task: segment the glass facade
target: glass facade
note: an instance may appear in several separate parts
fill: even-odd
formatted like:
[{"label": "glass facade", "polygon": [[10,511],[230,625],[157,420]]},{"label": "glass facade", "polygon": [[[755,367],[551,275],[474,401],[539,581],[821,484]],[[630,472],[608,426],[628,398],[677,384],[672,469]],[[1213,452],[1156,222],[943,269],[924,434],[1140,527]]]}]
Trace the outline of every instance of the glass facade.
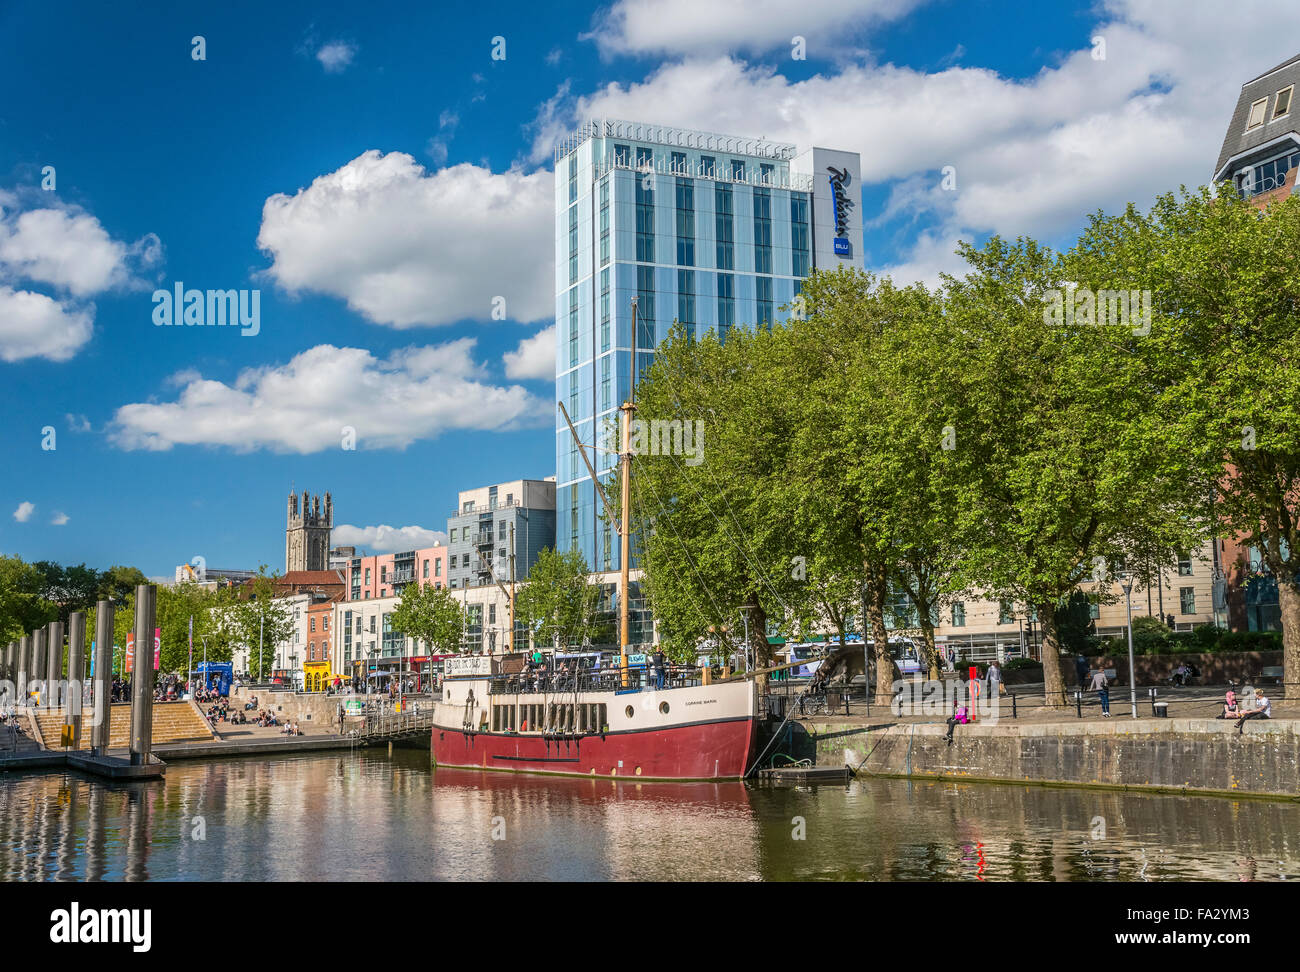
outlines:
[{"label": "glass facade", "polygon": [[[812,179],[791,171],[794,146],[619,122],[599,122],[580,132],[556,150],[556,233],[557,401],[563,401],[583,442],[590,446],[614,424],[633,372],[643,373],[675,321],[685,323],[692,339],[738,327],[769,326],[781,318],[813,267],[811,239]],[[556,542],[560,550],[578,548],[594,569],[619,569],[619,545],[604,519],[571,434],[556,412]],[[588,450],[600,477],[613,479],[617,455]],[[631,302],[637,298],[637,325],[633,332]]]}]

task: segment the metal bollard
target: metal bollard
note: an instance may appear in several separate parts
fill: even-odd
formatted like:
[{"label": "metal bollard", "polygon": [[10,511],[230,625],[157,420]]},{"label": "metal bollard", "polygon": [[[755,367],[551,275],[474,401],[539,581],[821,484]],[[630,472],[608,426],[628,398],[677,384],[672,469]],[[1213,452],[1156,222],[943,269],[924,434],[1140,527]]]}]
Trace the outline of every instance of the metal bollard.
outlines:
[{"label": "metal bollard", "polygon": [[1081,703],[1082,693],[1076,689],[1075,696],[1077,717],[1082,718]]},{"label": "metal bollard", "polygon": [[1010,696],[1012,703],[1013,715],[1013,719],[1017,719],[1017,706],[1015,694],[1011,692]]},{"label": "metal bollard", "polygon": [[1158,691],[1156,687],[1151,687],[1149,690],[1149,699],[1153,717],[1155,716],[1156,712],[1155,705],[1157,698]]}]

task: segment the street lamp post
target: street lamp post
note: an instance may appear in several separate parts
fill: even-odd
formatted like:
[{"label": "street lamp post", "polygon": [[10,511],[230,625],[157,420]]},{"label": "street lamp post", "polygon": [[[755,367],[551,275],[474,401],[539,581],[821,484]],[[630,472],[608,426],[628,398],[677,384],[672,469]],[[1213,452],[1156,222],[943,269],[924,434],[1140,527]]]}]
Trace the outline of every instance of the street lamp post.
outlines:
[{"label": "street lamp post", "polygon": [[1137,714],[1134,653],[1132,629],[1131,595],[1133,584],[1131,578],[1126,576],[1120,581],[1126,597],[1128,648],[1130,693],[1131,703],[1131,717],[1136,720]]}]

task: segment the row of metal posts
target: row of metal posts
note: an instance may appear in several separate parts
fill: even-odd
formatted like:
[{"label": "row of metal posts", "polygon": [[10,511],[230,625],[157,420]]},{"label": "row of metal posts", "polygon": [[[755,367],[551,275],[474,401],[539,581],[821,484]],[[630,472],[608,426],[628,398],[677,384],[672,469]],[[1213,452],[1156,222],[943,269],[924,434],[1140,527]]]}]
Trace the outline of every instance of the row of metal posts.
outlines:
[{"label": "row of metal posts", "polygon": [[[11,684],[6,689],[12,696],[8,701],[21,709],[32,705],[33,694],[39,700],[36,704],[51,708],[59,704],[59,684],[64,678],[64,623],[53,621],[6,645],[0,658],[0,677]],[[136,589],[134,626],[136,646],[133,664],[130,740],[130,764],[143,765],[149,761],[152,741],[153,655],[150,634],[154,631],[156,612],[156,586],[139,584]],[[111,600],[99,600],[96,607],[95,655],[93,661],[91,747],[93,756],[106,756],[110,739],[112,670],[115,606]],[[72,749],[79,749],[82,729],[82,687],[85,675],[86,645],[86,612],[72,612],[67,627],[67,680],[64,684],[63,704],[66,711],[65,724],[72,729]]]}]

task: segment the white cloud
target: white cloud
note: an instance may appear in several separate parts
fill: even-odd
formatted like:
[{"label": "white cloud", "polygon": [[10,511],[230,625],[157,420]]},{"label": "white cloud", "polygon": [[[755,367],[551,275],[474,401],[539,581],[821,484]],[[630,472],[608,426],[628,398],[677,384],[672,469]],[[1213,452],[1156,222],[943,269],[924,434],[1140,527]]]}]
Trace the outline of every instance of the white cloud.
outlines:
[{"label": "white cloud", "polygon": [[[911,219],[923,229],[894,271],[927,275],[956,264],[940,247],[993,232],[1053,239],[1078,230],[1091,210],[1119,211],[1129,200],[1147,205],[1156,193],[1208,182],[1240,84],[1294,54],[1294,38],[1300,31],[1300,7],[1290,0],[1245,0],[1234,9],[1235,22],[1271,24],[1248,45],[1224,45],[1221,24],[1158,0],[1104,0],[1075,51],[1062,53],[1030,78],[1007,78],[985,68],[953,65],[935,72],[858,60],[802,80],[789,80],[772,67],[750,64],[732,57],[694,57],[661,66],[639,83],[608,85],[587,95],[573,97],[563,88],[538,111],[532,160],[548,160],[555,140],[584,118],[616,117],[793,142],[801,148],[820,145],[860,151],[864,183],[895,183],[890,219]],[[640,49],[674,49],[654,33],[693,29],[711,37],[713,13],[703,9],[680,26],[643,23],[607,35]],[[642,15],[668,7],[646,1],[615,7]],[[955,166],[958,190],[941,190],[941,169]],[[1090,36],[1106,38],[1106,60],[1093,60]],[[748,38],[746,20],[727,8],[722,15]],[[805,3],[792,16],[819,16]]]},{"label": "white cloud", "polygon": [[521,341],[515,351],[505,353],[503,360],[507,377],[515,380],[530,379],[555,380],[556,343],[556,326],[552,325]]},{"label": "white cloud", "polygon": [[355,45],[342,41],[332,41],[321,46],[316,52],[315,56],[327,73],[339,73],[345,70],[353,60],[357,49]]},{"label": "white cloud", "polygon": [[473,360],[474,338],[464,338],[441,345],[403,348],[380,361],[365,349],[320,345],[301,352],[284,365],[245,369],[231,385],[189,372],[177,382],[180,390],[175,401],[131,403],[118,408],[109,432],[113,442],[124,449],[168,450],[176,445],[213,445],[243,452],[258,450],[304,454],[343,447],[344,427],[355,429],[357,449],[403,448],[418,440],[430,440],[451,429],[497,430],[543,424],[549,417],[549,404],[517,385],[499,386],[487,382],[483,367]]},{"label": "white cloud", "polygon": [[656,53],[674,55],[745,51],[758,52],[780,47],[791,48],[793,36],[804,37],[810,48],[807,55],[814,58],[842,45],[846,33],[902,18],[925,0],[840,0],[818,3],[792,3],[788,0],[731,0],[727,3],[702,3],[698,0],[619,0],[597,17],[593,31],[580,37],[595,40],[603,56]]},{"label": "white cloud", "polygon": [[293,195],[277,194],[266,200],[257,244],[274,260],[267,273],[290,292],[310,291],[337,296],[373,322],[401,328],[445,324],[469,318],[489,318],[494,297],[505,297],[508,317],[527,323],[553,315],[553,181],[550,173],[512,170],[500,174],[466,163],[429,173],[406,153],[369,151]]},{"label": "white cloud", "polygon": [[447,537],[445,532],[417,526],[394,527],[387,525],[362,527],[343,524],[334,527],[331,537],[334,545],[353,545],[382,553],[420,549],[446,543]]},{"label": "white cloud", "polygon": [[22,501],[12,515],[17,522],[23,523],[29,520],[35,509],[35,505],[28,501]]},{"label": "white cloud", "polygon": [[85,297],[111,289],[144,286],[135,276],[135,269],[152,267],[161,257],[161,246],[156,236],[149,234],[132,244],[112,239],[95,216],[75,209],[39,208],[7,216],[0,214],[0,276],[25,279],[54,286],[77,297]]},{"label": "white cloud", "polygon": [[69,521],[69,517],[66,513],[60,512],[56,512],[51,520],[51,525],[60,526],[66,525]]},{"label": "white cloud", "polygon": [[65,416],[70,431],[81,433],[91,431],[92,426],[89,420],[85,415],[68,413]]},{"label": "white cloud", "polygon": [[91,338],[93,331],[93,306],[81,309],[70,307],[42,294],[26,291],[18,291],[0,284],[0,360],[11,362],[37,357],[59,362],[69,360]]}]

